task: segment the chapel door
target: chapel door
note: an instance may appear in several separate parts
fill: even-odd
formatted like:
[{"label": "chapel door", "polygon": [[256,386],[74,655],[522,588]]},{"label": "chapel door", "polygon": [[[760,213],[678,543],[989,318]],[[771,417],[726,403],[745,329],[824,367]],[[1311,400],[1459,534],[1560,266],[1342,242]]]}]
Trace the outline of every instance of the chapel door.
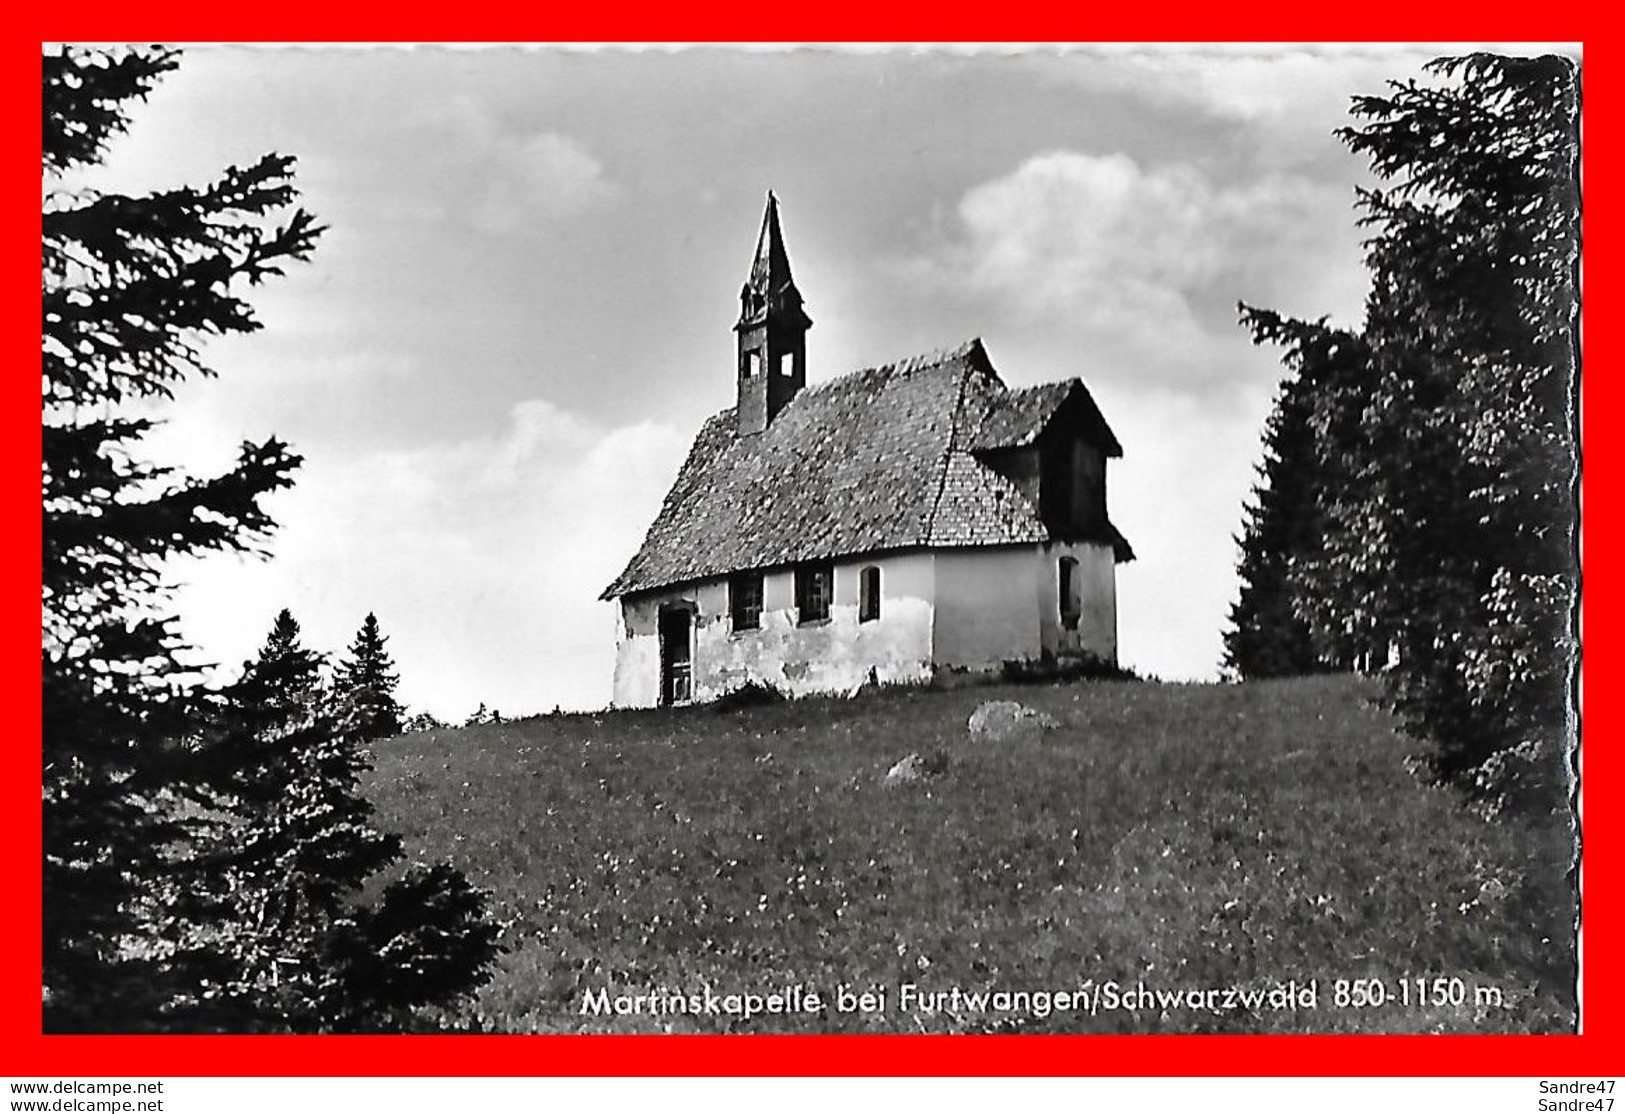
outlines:
[{"label": "chapel door", "polygon": [[692,698],[691,612],[686,608],[668,608],[660,611],[659,630],[661,673],[661,704],[667,706],[689,702]]}]

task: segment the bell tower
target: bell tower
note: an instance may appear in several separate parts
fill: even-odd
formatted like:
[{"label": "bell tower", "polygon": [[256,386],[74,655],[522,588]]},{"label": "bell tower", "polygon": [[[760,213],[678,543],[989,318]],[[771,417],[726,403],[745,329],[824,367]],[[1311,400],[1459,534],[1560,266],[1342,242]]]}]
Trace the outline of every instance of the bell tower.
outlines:
[{"label": "bell tower", "polygon": [[802,298],[794,283],[783,242],[776,196],[770,191],[750,274],[740,293],[741,307],[739,320],[734,327],[737,339],[738,434],[760,434],[806,383],[805,335],[812,322],[802,307]]}]

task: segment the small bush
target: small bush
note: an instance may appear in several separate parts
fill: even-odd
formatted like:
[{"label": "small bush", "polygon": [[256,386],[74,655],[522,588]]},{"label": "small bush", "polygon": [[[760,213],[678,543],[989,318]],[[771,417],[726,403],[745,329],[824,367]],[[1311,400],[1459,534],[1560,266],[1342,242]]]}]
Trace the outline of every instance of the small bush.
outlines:
[{"label": "small bush", "polygon": [[711,703],[710,707],[715,713],[724,714],[750,708],[775,705],[787,702],[789,697],[773,686],[753,680],[749,680],[726,692]]},{"label": "small bush", "polygon": [[1548,741],[1532,740],[1496,752],[1474,769],[1467,789],[1474,799],[1475,809],[1489,818],[1508,814],[1549,815],[1567,811],[1570,791],[1567,754],[1560,754],[1557,745]]},{"label": "small bush", "polygon": [[1090,654],[1060,658],[1047,654],[1038,659],[1017,659],[1004,661],[999,676],[1003,682],[1021,684],[1045,684],[1087,679],[1137,681],[1141,679],[1134,671],[1109,660]]}]

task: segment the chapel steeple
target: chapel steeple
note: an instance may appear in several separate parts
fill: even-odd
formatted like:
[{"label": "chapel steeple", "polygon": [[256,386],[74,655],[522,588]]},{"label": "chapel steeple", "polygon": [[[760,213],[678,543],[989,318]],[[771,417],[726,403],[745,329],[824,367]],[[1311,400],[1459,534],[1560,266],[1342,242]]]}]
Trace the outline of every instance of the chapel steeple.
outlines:
[{"label": "chapel steeple", "polygon": [[805,333],[812,323],[802,307],[802,298],[794,283],[782,236],[777,198],[770,190],[750,274],[740,293],[741,307],[739,320],[734,327],[737,338],[738,432],[743,435],[761,433],[806,383]]}]

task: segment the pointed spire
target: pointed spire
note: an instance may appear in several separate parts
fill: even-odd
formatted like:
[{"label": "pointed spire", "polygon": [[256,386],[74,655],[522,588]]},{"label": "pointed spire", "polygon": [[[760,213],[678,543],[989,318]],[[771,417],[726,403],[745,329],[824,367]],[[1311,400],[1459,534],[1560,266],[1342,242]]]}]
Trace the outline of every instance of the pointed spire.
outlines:
[{"label": "pointed spire", "polygon": [[801,294],[794,285],[780,225],[777,197],[770,190],[750,274],[740,293],[740,317],[734,328],[737,346],[738,428],[741,435],[760,434],[806,383],[806,333],[812,323],[803,306]]},{"label": "pointed spire", "polygon": [[794,321],[803,329],[811,324],[802,307],[802,297],[793,280],[780,224],[778,199],[771,189],[767,195],[767,201],[750,274],[741,291],[741,308],[740,325],[746,325],[771,315]]},{"label": "pointed spire", "polygon": [[763,220],[749,282],[750,286],[765,296],[771,295],[786,283],[793,283],[788,258],[783,242],[779,216],[779,203],[774,193],[769,189]]}]

